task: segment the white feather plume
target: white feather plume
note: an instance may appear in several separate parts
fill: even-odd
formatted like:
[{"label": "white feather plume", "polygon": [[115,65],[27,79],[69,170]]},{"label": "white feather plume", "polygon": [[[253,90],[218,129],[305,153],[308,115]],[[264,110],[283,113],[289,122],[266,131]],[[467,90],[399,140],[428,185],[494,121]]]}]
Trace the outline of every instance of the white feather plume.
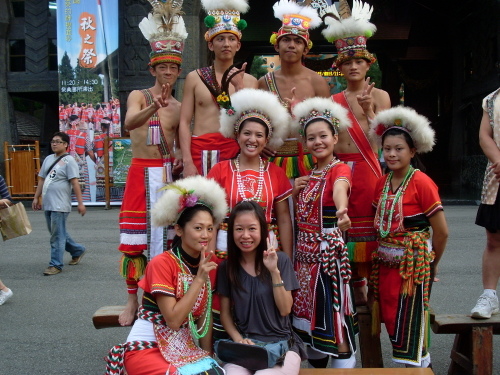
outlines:
[{"label": "white feather plume", "polygon": [[[370,127],[369,136],[376,141],[380,148],[382,145],[382,134],[378,135],[376,131],[381,124],[387,129],[391,127],[405,127],[408,131],[415,145],[417,153],[424,153],[432,151],[435,141],[435,131],[431,128],[429,120],[424,116],[417,113],[413,108],[401,106],[398,106],[379,112],[372,121]],[[396,120],[401,120],[401,125],[395,126],[394,124]]]},{"label": "white feather plume", "polygon": [[249,7],[247,0],[201,0],[202,5],[206,12],[207,11],[218,10],[222,9],[227,10],[235,10],[243,14],[248,11]]},{"label": "white feather plume", "polygon": [[[142,33],[147,40],[150,41],[160,35],[166,36],[165,31],[162,31],[163,24],[161,16],[155,15],[154,16],[151,12],[146,19],[146,17],[139,23],[139,27]],[[176,20],[172,24],[172,30],[167,34],[180,40],[185,40],[188,35],[183,18],[179,15]]]},{"label": "white feather plume", "polygon": [[[351,17],[344,19],[341,18],[334,4],[321,11],[324,18],[324,22],[327,27],[321,32],[327,40],[331,42],[340,39],[352,36],[365,35],[369,34],[371,36],[376,32],[377,28],[370,20],[373,9],[369,4],[356,0],[354,0]],[[332,17],[329,13],[334,15],[336,17]]]},{"label": "white feather plume", "polygon": [[318,14],[317,10],[309,6],[302,6],[298,4],[292,0],[281,0],[274,4],[273,8],[275,17],[282,20],[285,15],[295,14],[301,15],[305,17],[310,18],[310,25],[309,29],[313,29],[321,25],[322,21]]},{"label": "white feather plume", "polygon": [[292,132],[296,137],[300,134],[299,132],[302,126],[300,123],[301,119],[310,117],[313,110],[319,111],[322,115],[326,111],[330,111],[331,117],[335,118],[339,120],[339,129],[342,130],[352,126],[351,122],[348,116],[348,110],[339,104],[333,101],[329,98],[314,97],[305,100],[295,105],[292,111],[293,113]]},{"label": "white feather plume", "polygon": [[[212,207],[212,211],[215,221],[214,225],[218,225],[226,217],[228,209],[225,190],[216,182],[212,179],[197,175],[179,180],[172,184],[188,191],[194,190],[193,194],[201,200]],[[181,196],[179,190],[175,189],[166,189],[164,193],[158,200],[152,209],[152,221],[154,226],[165,226],[174,224],[178,220]]]},{"label": "white feather plume", "polygon": [[280,103],[277,96],[267,91],[255,89],[243,89],[230,96],[231,104],[235,111],[235,115],[228,115],[225,109],[221,109],[220,114],[220,133],[227,138],[235,138],[234,129],[234,124],[240,117],[243,112],[250,110],[256,110],[269,118],[273,129],[272,134],[267,146],[273,149],[277,149],[283,144],[285,139],[289,136],[290,128],[290,116],[287,111]]}]

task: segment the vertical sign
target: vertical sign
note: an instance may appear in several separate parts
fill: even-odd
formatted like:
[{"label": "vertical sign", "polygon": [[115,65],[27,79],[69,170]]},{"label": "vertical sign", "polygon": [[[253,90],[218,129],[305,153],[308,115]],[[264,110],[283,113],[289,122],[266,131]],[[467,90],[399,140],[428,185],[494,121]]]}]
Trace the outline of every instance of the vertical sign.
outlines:
[{"label": "vertical sign", "polygon": [[[105,163],[103,142],[107,135],[112,138],[121,136],[120,104],[118,98],[118,5],[118,0],[57,0],[57,35],[59,82],[59,129],[70,136],[70,152],[77,162],[80,170],[80,185],[83,189],[83,199],[86,204],[105,201],[104,187]],[[120,192],[113,194],[113,202],[122,201],[123,187]],[[112,146],[109,153],[112,157]],[[112,177],[112,170],[108,171]]]}]

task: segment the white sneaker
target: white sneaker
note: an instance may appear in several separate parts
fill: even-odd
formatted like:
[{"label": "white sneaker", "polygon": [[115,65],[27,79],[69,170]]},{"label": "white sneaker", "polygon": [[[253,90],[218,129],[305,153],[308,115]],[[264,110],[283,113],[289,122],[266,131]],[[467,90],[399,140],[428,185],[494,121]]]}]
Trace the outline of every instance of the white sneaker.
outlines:
[{"label": "white sneaker", "polygon": [[475,307],[471,310],[472,318],[476,318],[483,319],[491,318],[492,314],[497,314],[500,312],[499,308],[499,304],[498,297],[494,297],[487,295],[483,293],[479,298]]},{"label": "white sneaker", "polygon": [[10,288],[8,292],[0,291],[0,305],[3,305],[8,299],[12,297],[13,293],[11,289]]}]

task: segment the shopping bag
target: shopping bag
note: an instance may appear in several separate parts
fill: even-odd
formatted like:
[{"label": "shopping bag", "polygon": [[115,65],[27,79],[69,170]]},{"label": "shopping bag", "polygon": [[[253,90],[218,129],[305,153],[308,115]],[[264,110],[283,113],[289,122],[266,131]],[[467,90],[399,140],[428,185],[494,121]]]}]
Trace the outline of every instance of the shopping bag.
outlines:
[{"label": "shopping bag", "polygon": [[31,224],[28,218],[24,205],[20,202],[13,205],[7,207],[0,210],[0,230],[2,237],[3,241],[29,234],[32,230]]}]

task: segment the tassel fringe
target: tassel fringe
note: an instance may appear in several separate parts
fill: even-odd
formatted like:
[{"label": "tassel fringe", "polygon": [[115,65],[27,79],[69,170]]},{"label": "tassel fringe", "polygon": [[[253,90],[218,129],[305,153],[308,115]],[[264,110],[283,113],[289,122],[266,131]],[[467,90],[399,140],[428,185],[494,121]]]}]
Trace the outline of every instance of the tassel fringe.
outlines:
[{"label": "tassel fringe", "polygon": [[133,258],[123,255],[121,260],[120,271],[121,275],[125,278],[138,280],[143,276],[146,267],[147,261],[146,256],[142,255]]}]

